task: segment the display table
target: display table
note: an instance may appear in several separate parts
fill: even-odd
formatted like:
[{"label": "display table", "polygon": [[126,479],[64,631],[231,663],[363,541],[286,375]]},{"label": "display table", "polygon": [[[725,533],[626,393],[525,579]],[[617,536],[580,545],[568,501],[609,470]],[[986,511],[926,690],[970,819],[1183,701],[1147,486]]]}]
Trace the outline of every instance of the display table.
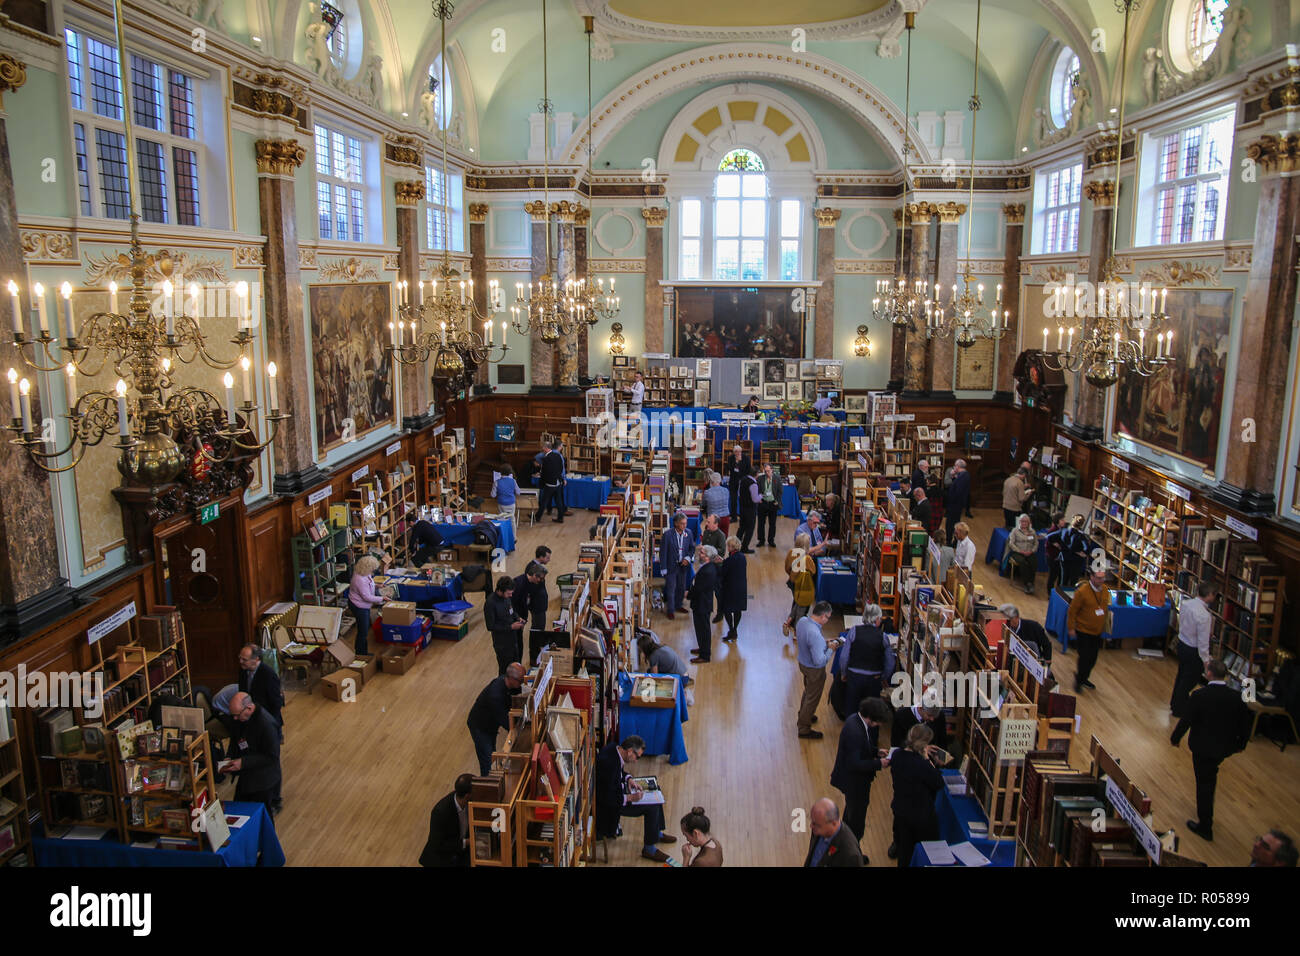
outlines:
[{"label": "display table", "polygon": [[[469,524],[438,523],[433,525],[443,539],[446,545],[467,545],[475,543],[473,526]],[[500,545],[508,552],[512,552],[515,548],[515,535],[512,521],[498,519],[489,519],[498,529]]]},{"label": "display table", "polygon": [[566,478],[563,491],[566,507],[570,509],[580,508],[590,510],[597,510],[607,501],[612,489],[612,480],[608,478],[597,479],[587,477],[571,476]]},{"label": "display table", "polygon": [[785,484],[782,491],[781,516],[794,519],[801,522],[806,519],[802,510],[798,488],[792,484]]},{"label": "display table", "polygon": [[836,558],[818,558],[817,562],[816,583],[816,600],[827,601],[834,605],[856,605],[857,600],[858,580],[857,574],[846,567],[842,561]]},{"label": "display table", "polygon": [[630,700],[634,682],[626,672],[621,672],[618,677],[619,685],[619,733],[622,740],[631,735],[640,736],[646,743],[645,753],[652,756],[667,754],[671,765],[683,764],[689,759],[685,748],[682,724],[688,720],[684,686],[680,675],[673,675],[678,683],[676,708],[662,708],[631,706]]},{"label": "display table", "polygon": [[222,804],[227,816],[246,815],[250,819],[238,829],[232,829],[227,843],[216,852],[140,848],[122,844],[110,835],[98,840],[61,839],[34,835],[32,841],[37,865],[44,867],[220,867],[284,866],[286,860],[270,817],[263,804],[230,802]]},{"label": "display table", "polygon": [[[992,840],[984,836],[972,837],[970,826],[971,822],[988,822],[977,800],[969,795],[953,796],[945,786],[934,799],[939,822],[939,839],[950,845],[968,842],[988,859],[993,867],[1014,867],[1015,840]],[[910,865],[914,867],[932,866],[922,846],[918,843],[914,850]],[[945,781],[962,776],[957,769],[941,770]],[[960,862],[951,865],[961,867]]]},{"label": "display table", "polygon": [[[985,556],[985,563],[1000,563],[1009,537],[1009,530],[1004,527],[998,527],[993,530]],[[1046,534],[1038,532],[1037,572],[1042,573],[1048,572],[1049,568],[1046,550]],[[1009,572],[1000,571],[1001,576],[1007,576]]]},{"label": "display table", "polygon": [[[1168,631],[1172,609],[1172,602],[1167,600],[1164,607],[1117,605],[1112,602],[1110,609],[1111,630],[1101,636],[1106,640],[1118,640],[1130,638],[1164,637]],[[1067,595],[1058,587],[1051,592],[1046,619],[1044,623],[1045,629],[1059,638],[1063,650],[1068,650],[1069,640],[1067,629],[1068,608],[1072,595]]]}]

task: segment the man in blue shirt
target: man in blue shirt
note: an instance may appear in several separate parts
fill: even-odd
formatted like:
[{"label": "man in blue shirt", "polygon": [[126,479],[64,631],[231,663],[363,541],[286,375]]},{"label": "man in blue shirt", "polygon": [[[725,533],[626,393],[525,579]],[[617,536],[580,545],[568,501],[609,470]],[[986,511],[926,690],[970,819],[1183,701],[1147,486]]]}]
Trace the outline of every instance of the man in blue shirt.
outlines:
[{"label": "man in blue shirt", "polygon": [[798,715],[797,728],[799,738],[820,739],[824,735],[811,727],[817,720],[816,710],[822,696],[826,679],[826,666],[831,656],[831,652],[842,643],[837,639],[827,643],[821,631],[833,614],[830,602],[820,601],[812,606],[808,615],[799,619],[796,625],[797,657],[800,670],[803,676],[804,687]]},{"label": "man in blue shirt", "polygon": [[815,557],[823,555],[827,551],[828,543],[825,536],[820,527],[821,517],[817,511],[809,511],[804,523],[800,524],[795,531],[796,540],[800,534],[808,534],[810,541],[809,555]]}]

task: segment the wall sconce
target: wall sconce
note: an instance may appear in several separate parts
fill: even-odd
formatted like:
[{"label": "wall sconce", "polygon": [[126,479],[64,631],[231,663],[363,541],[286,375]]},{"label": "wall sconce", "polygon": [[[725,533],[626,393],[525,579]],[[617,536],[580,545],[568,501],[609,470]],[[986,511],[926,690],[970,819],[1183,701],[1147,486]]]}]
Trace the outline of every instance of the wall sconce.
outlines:
[{"label": "wall sconce", "polygon": [[853,345],[854,354],[859,357],[864,357],[870,355],[871,349],[871,345],[868,335],[868,328],[865,324],[857,327],[857,335]]},{"label": "wall sconce", "polygon": [[611,333],[608,340],[607,347],[611,355],[619,355],[623,354],[626,345],[626,341],[622,331],[623,327],[621,323],[616,322],[611,325]]}]

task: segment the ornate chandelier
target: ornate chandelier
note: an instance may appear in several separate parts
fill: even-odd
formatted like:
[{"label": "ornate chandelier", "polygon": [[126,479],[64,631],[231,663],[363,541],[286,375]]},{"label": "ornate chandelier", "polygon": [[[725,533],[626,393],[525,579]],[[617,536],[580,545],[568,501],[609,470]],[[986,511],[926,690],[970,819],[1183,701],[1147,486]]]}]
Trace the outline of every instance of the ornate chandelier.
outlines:
[{"label": "ornate chandelier", "polygon": [[[414,302],[407,280],[398,282],[398,322],[390,324],[391,341],[388,349],[396,361],[407,366],[422,365],[432,359],[431,377],[438,383],[453,388],[472,381],[476,369],[482,365],[499,363],[508,351],[506,322],[502,322],[501,343],[496,345],[492,320],[475,306],[473,278],[466,282],[450,263],[450,219],[448,207],[448,185],[447,136],[442,135],[442,150],[443,260],[431,282],[430,296],[424,297],[424,280],[418,283]],[[433,10],[441,22],[441,88],[446,90],[446,22],[454,13],[454,5],[448,0],[434,0]],[[489,284],[490,302],[496,299],[496,284],[495,280]],[[411,342],[404,340],[409,325]],[[476,328],[481,321],[482,333]]]},{"label": "ornate chandelier", "polygon": [[973,89],[968,105],[972,120],[972,125],[967,209],[972,220],[967,224],[966,259],[961,291],[953,284],[947,310],[942,305],[941,286],[936,282],[934,301],[926,304],[927,338],[953,336],[955,344],[961,348],[968,348],[974,345],[978,337],[999,340],[1009,332],[1009,311],[1000,309],[1002,302],[1002,285],[998,283],[992,310],[985,305],[985,285],[976,282],[972,273],[971,244],[973,234],[976,128],[981,101],[978,91],[978,73],[982,0],[977,0],[975,39],[975,63]]},{"label": "ornate chandelier", "polygon": [[[1127,283],[1121,276],[1115,254],[1118,217],[1112,209],[1110,254],[1103,268],[1103,277],[1095,288],[1075,288],[1072,294],[1059,284],[1053,291],[1052,315],[1077,317],[1083,320],[1077,345],[1074,341],[1076,328],[1058,325],[1055,349],[1049,349],[1049,328],[1043,330],[1043,356],[1048,368],[1082,373],[1087,382],[1100,390],[1113,387],[1126,369],[1147,377],[1173,361],[1173,331],[1158,330],[1169,321],[1165,308],[1167,290]],[[1123,43],[1121,57],[1121,91],[1126,83],[1130,15],[1139,0],[1116,0],[1116,7],[1124,12]],[[1120,97],[1115,153],[1115,200],[1118,201],[1124,124],[1124,96]]]},{"label": "ornate chandelier", "polygon": [[[26,366],[41,373],[65,372],[67,396],[66,432],[50,417],[37,428],[31,412],[31,383],[12,368],[7,371],[13,415],[6,429],[16,434],[9,442],[23,448],[35,464],[50,473],[68,472],[80,463],[88,450],[114,435],[112,446],[121,450],[117,467],[130,484],[157,487],[174,480],[191,461],[219,462],[251,458],[273,441],[280,422],[291,417],[279,411],[275,362],[267,364],[270,414],[263,416],[272,431],[264,441],[258,437],[258,410],[247,349],[254,339],[247,283],[236,285],[238,332],[232,340],[240,355],[226,362],[209,353],[198,318],[200,289],[192,283],[186,291],[182,277],[162,284],[162,316],[153,313],[145,289],[146,274],[158,261],[144,252],[139,236],[140,200],[131,102],[126,78],[130,76],[120,0],[114,2],[129,193],[131,287],[126,312],[118,312],[118,285],[109,283],[110,311],[92,313],[79,328],[68,282],[60,285],[63,302],[62,343],[50,330],[46,291],[39,282],[32,287],[31,335],[24,330],[17,283],[7,283],[12,302],[14,344]],[[206,388],[175,384],[173,367],[176,361],[187,365],[198,361],[217,371],[241,367],[244,402],[236,407],[233,375],[226,373],[224,402]],[[97,389],[78,394],[77,375],[98,375],[109,362],[119,378],[112,392]],[[187,314],[184,299],[187,290],[195,315]]]},{"label": "ornate chandelier", "polygon": [[902,153],[903,183],[904,187],[899,252],[898,270],[894,279],[877,280],[876,295],[873,299],[873,314],[876,319],[889,321],[894,326],[906,327],[922,313],[924,295],[924,283],[920,278],[913,282],[909,280],[904,262],[904,251],[906,247],[908,196],[908,159],[910,152],[910,72],[912,31],[915,25],[916,12],[908,11],[904,13],[907,38],[904,137]]},{"label": "ornate chandelier", "polygon": [[[579,317],[579,301],[577,297],[577,283],[568,279],[562,290],[555,278],[556,266],[552,255],[551,238],[551,205],[549,197],[549,167],[551,120],[553,105],[549,98],[548,72],[547,9],[546,0],[542,0],[543,42],[543,98],[537,105],[544,118],[543,158],[544,162],[544,192],[542,210],[545,220],[546,249],[545,254],[546,271],[536,283],[528,282],[526,298],[523,283],[517,283],[515,305],[511,307],[512,323],[518,334],[537,333],[545,343],[553,345],[563,337],[574,334],[584,319]],[[528,203],[526,208],[535,207],[535,203]]]}]

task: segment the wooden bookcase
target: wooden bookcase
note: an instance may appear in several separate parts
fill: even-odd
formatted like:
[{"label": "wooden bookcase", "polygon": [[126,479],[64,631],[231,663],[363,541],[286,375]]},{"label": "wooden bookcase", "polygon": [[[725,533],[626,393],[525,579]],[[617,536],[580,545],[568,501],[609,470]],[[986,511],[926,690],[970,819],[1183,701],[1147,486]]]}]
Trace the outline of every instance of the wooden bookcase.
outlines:
[{"label": "wooden bookcase", "polygon": [[396,566],[402,566],[407,559],[409,532],[414,523],[416,508],[414,475],[398,471],[376,475],[358,482],[348,494],[349,520],[352,546],[358,557],[373,549],[389,554]]},{"label": "wooden bookcase", "polygon": [[[122,759],[115,767],[116,781],[122,806],[123,827],[129,836],[149,835],[191,838],[190,810],[216,799],[214,771],[208,734],[200,731],[178,754],[170,755],[165,751],[140,754]],[[162,788],[150,788],[150,772],[166,774]],[[180,811],[165,815],[163,811]]]},{"label": "wooden bookcase", "polygon": [[568,474],[589,477],[601,474],[599,448],[595,439],[596,426],[579,424],[574,432],[566,433],[562,435]]},{"label": "wooden bookcase", "polygon": [[1014,838],[1017,823],[1019,795],[1024,766],[1024,754],[1032,745],[1019,749],[1014,744],[1027,733],[1031,739],[1036,737],[1038,729],[1036,707],[1025,698],[1004,670],[998,673],[1001,701],[988,697],[982,680],[976,688],[977,704],[971,720],[966,765],[966,778],[970,793],[978,800],[988,820],[989,836],[995,839]]},{"label": "wooden bookcase", "polygon": [[913,441],[909,438],[892,438],[887,436],[881,441],[880,456],[882,476],[888,484],[906,478],[910,478],[913,470],[914,460]]},{"label": "wooden bookcase", "polygon": [[28,794],[23,773],[20,743],[12,706],[0,707],[0,867],[21,865],[30,866],[35,863],[31,858],[31,836],[29,824]]},{"label": "wooden bookcase", "polygon": [[354,554],[349,541],[349,530],[347,526],[330,523],[327,534],[314,542],[309,533],[297,534],[292,540],[293,570],[295,587],[294,600],[300,604],[329,606],[340,605],[344,599],[350,579]]}]

